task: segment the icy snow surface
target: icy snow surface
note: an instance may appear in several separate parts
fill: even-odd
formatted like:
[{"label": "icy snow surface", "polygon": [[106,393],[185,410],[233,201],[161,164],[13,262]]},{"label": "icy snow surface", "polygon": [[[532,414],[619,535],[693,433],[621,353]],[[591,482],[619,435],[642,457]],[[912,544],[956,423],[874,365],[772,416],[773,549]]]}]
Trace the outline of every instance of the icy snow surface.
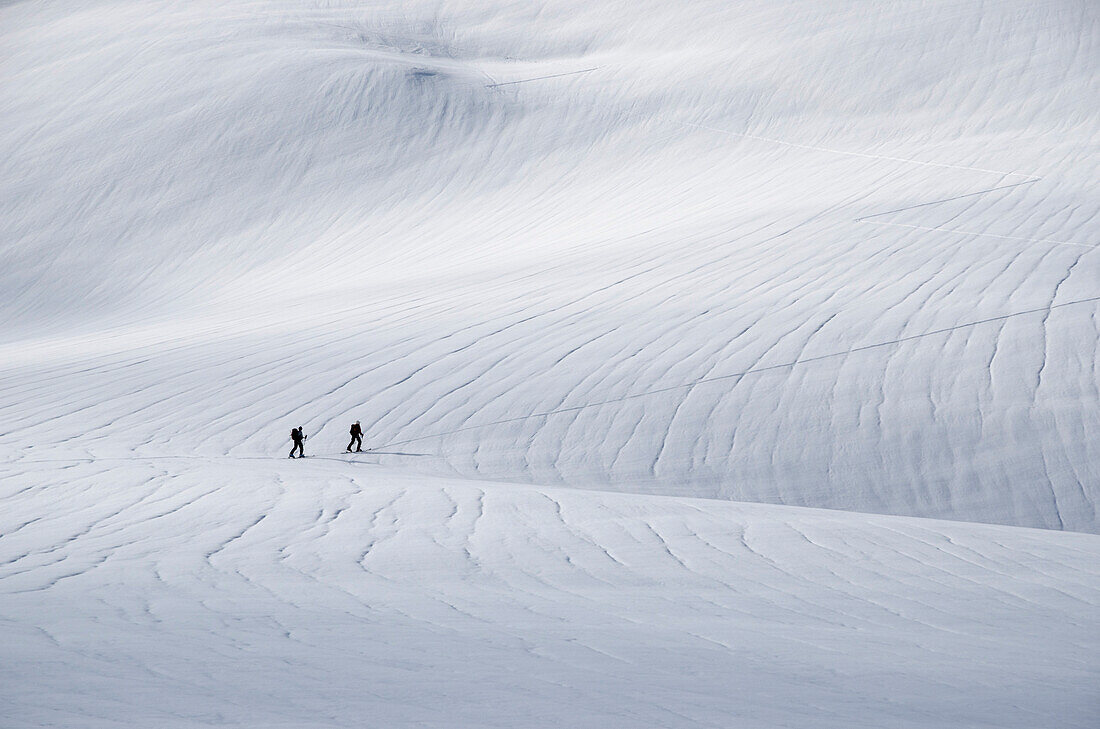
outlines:
[{"label": "icy snow surface", "polygon": [[[695,727],[1094,727],[1100,720],[1100,196],[1100,8],[1093,2],[1010,0],[506,2],[37,2],[0,5],[0,726],[111,727],[582,726]],[[349,424],[359,418],[375,454],[342,456]],[[312,459],[286,461],[289,428],[302,424]]]}]

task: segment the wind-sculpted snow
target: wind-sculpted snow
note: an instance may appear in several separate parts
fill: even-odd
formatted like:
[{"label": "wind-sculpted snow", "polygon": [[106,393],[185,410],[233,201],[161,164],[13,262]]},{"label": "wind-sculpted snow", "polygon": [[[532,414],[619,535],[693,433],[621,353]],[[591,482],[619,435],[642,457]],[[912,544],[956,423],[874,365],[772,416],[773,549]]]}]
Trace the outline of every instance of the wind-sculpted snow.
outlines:
[{"label": "wind-sculpted snow", "polygon": [[0,305],[5,313],[4,448],[12,458],[65,439],[88,452],[277,454],[289,426],[304,422],[316,448],[339,451],[348,421],[360,418],[372,445],[412,440],[431,457],[407,465],[433,473],[1095,531],[1100,462],[1098,204],[1097,19],[1089,3],[1020,3],[817,3],[793,13],[777,3],[532,4],[505,6],[248,3],[13,5],[4,9],[5,84],[0,101],[4,246],[0,253]]},{"label": "wind-sculpted snow", "polygon": [[0,663],[0,723],[7,727],[244,726],[333,727],[359,726],[933,727],[1094,727],[1100,627],[1100,536],[767,506],[417,478],[361,463],[316,459],[286,465],[232,459],[35,463],[21,470],[20,488],[5,480],[0,565],[5,660]]},{"label": "wind-sculpted snow", "polygon": [[[0,4],[0,721],[5,726],[780,726],[847,727],[1096,726],[1100,465],[1100,97],[1100,23],[1094,2],[962,1],[406,2],[27,0]],[[359,419],[372,453],[343,458],[349,425]],[[301,424],[311,460],[287,461],[289,429]]]}]

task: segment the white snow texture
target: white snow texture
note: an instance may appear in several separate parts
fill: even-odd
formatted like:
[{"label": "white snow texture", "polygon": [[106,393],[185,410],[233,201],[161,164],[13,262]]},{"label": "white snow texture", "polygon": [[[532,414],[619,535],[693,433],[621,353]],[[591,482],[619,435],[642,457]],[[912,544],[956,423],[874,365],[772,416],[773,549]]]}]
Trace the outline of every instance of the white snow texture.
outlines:
[{"label": "white snow texture", "polygon": [[[1100,724],[1100,82],[1100,5],[1090,0],[684,0],[481,2],[18,0],[0,5],[0,727],[1094,727]],[[359,419],[372,452],[346,456],[348,425]],[[286,460],[295,425],[307,431],[306,460]]]}]

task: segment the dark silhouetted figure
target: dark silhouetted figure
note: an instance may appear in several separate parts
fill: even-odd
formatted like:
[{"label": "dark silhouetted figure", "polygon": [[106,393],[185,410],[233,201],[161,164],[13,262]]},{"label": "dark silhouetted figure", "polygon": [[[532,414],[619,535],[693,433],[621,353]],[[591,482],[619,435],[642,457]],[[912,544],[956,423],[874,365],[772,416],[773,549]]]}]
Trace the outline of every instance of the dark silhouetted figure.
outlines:
[{"label": "dark silhouetted figure", "polygon": [[299,457],[304,459],[304,441],[306,437],[301,426],[300,426],[291,430],[291,438],[294,444],[289,456],[291,458],[295,458],[295,451],[299,452]]},{"label": "dark silhouetted figure", "polygon": [[361,452],[362,440],[362,430],[359,421],[357,421],[351,426],[350,430],[351,440],[347,448],[347,452],[352,452],[352,445],[356,446],[355,452]]}]

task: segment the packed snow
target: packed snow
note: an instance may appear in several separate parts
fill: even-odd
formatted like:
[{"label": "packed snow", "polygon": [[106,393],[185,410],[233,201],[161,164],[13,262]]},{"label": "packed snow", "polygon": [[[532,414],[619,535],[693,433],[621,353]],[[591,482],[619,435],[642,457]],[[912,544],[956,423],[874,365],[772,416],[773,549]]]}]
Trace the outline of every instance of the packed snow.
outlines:
[{"label": "packed snow", "polygon": [[[1095,3],[967,0],[410,2],[25,0],[0,6],[0,726],[9,727],[611,727],[1093,727],[1100,723],[1100,201],[1100,9]],[[349,425],[359,419],[370,453],[345,455]],[[286,458],[295,425],[307,432],[306,460]]]}]

